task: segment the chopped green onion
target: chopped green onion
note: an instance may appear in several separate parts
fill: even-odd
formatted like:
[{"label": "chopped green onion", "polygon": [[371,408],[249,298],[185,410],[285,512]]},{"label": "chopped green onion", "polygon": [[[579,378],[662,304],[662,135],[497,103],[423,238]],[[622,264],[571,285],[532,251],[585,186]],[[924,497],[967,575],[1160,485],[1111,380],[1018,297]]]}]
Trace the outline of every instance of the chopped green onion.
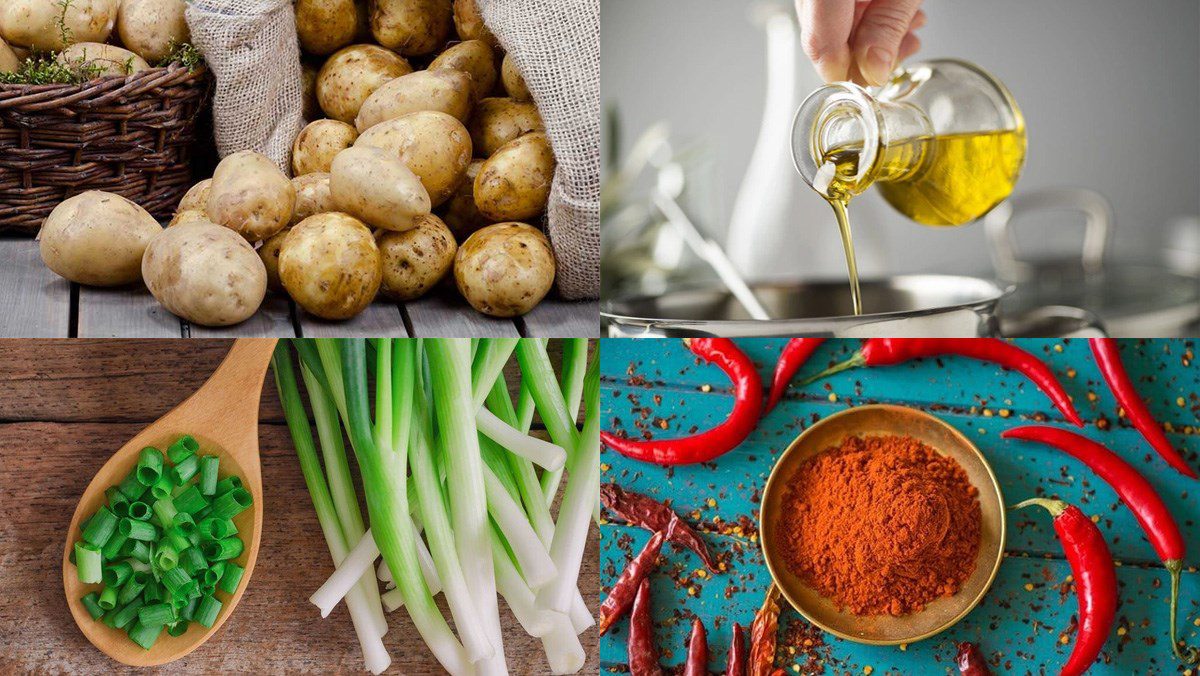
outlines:
[{"label": "chopped green onion", "polygon": [[137,476],[136,468],[128,474],[118,485],[118,490],[130,500],[137,500],[146,492],[146,488],[140,481]]},{"label": "chopped green onion", "polygon": [[98,596],[95,592],[91,592],[81,598],[81,602],[93,619],[98,619],[104,615],[105,609],[100,606],[98,602]]},{"label": "chopped green onion", "polygon": [[215,563],[203,571],[203,582],[204,586],[216,586],[224,574],[227,563],[223,561],[215,562]]},{"label": "chopped green onion", "polygon": [[114,560],[119,558],[121,551],[128,539],[127,537],[115,531],[109,538],[102,549],[102,555],[105,560]]},{"label": "chopped green onion", "polygon": [[179,559],[179,553],[177,549],[169,543],[160,543],[158,548],[154,556],[154,561],[159,570],[164,572],[173,569],[178,565]]},{"label": "chopped green onion", "polygon": [[174,498],[173,503],[177,511],[192,514],[194,518],[198,512],[209,504],[208,499],[204,497],[197,485],[192,485]]},{"label": "chopped green onion", "polygon": [[208,568],[208,563],[199,547],[195,546],[191,546],[182,551],[179,556],[179,562],[181,567],[190,575],[194,576]]},{"label": "chopped green onion", "polygon": [[168,476],[164,475],[159,477],[157,481],[150,487],[150,493],[154,500],[166,499],[170,499],[175,486]]},{"label": "chopped green onion", "polygon": [[149,505],[139,500],[130,503],[128,510],[130,515],[127,518],[139,521],[148,521],[152,515],[152,511]]},{"label": "chopped green onion", "polygon": [[211,496],[215,495],[218,481],[218,475],[219,457],[212,455],[206,455],[201,458],[200,463],[200,484],[202,495]]},{"label": "chopped green onion", "polygon": [[181,636],[186,633],[188,626],[188,620],[181,619],[166,625],[168,635],[175,637]]},{"label": "chopped green onion", "polygon": [[150,578],[145,572],[135,570],[122,587],[118,596],[118,604],[125,606],[131,601],[140,597]]},{"label": "chopped green onion", "polygon": [[117,527],[120,519],[106,506],[102,506],[88,522],[82,531],[83,540],[94,545],[98,548],[102,548]]},{"label": "chopped green onion", "polygon": [[239,477],[235,475],[231,475],[218,481],[214,491],[215,495],[221,495],[235,488],[242,488],[242,483]]},{"label": "chopped green onion", "polygon": [[87,584],[102,582],[102,556],[99,548],[94,545],[83,542],[77,542],[74,547],[77,571],[80,582]]},{"label": "chopped green onion", "polygon": [[237,534],[237,529],[235,524],[229,519],[222,519],[214,517],[209,517],[198,523],[198,530],[202,537],[212,540],[219,540]]},{"label": "chopped green onion", "polygon": [[[147,581],[142,596],[145,603],[154,603],[163,600],[164,597],[163,593],[164,589],[161,583],[151,577]],[[173,570],[179,570],[177,568]]]},{"label": "chopped green onion", "polygon": [[126,543],[129,548],[128,556],[144,564],[150,564],[150,549],[148,543],[140,540],[131,539]]},{"label": "chopped green onion", "polygon": [[194,438],[189,435],[184,435],[174,442],[168,449],[168,456],[172,464],[178,464],[182,462],[199,451],[199,445]]},{"label": "chopped green onion", "polygon": [[140,622],[137,622],[128,630],[129,638],[143,648],[149,650],[157,640],[163,629],[163,625],[151,626],[144,625]]},{"label": "chopped green onion", "polygon": [[249,492],[242,488],[235,488],[218,497],[213,501],[210,516],[221,519],[231,519],[249,507],[253,501]]},{"label": "chopped green onion", "polygon": [[162,473],[164,462],[163,455],[158,449],[151,447],[146,447],[141,450],[136,468],[136,474],[139,482],[144,486],[148,488],[157,482]]},{"label": "chopped green onion", "polygon": [[176,617],[174,607],[169,603],[158,603],[144,606],[138,610],[138,622],[143,625],[148,626],[163,625],[175,621]]},{"label": "chopped green onion", "polygon": [[168,543],[174,548],[176,552],[181,552],[193,546],[193,544],[188,537],[183,534],[178,528],[173,528],[166,533],[165,538]]},{"label": "chopped green onion", "polygon": [[109,507],[116,516],[120,518],[126,517],[130,498],[120,491],[119,486],[110,486],[105,492]]},{"label": "chopped green onion", "polygon": [[192,621],[194,617],[194,613],[199,603],[199,598],[192,598],[187,599],[187,603],[180,612],[180,618],[183,620]]},{"label": "chopped green onion", "polygon": [[115,628],[122,629],[129,625],[137,615],[137,611],[145,604],[141,596],[136,596],[123,605],[115,614],[112,614],[112,620],[111,625]]},{"label": "chopped green onion", "polygon": [[[158,530],[154,525],[142,520],[138,520],[131,518],[127,518],[120,521],[119,528],[120,533],[130,539],[146,542],[158,540]],[[145,503],[133,503],[136,505]]]},{"label": "chopped green onion", "polygon": [[201,550],[208,561],[213,562],[236,558],[241,554],[244,548],[244,544],[241,539],[234,537],[230,537],[219,540],[212,540],[202,543]]},{"label": "chopped green onion", "polygon": [[199,470],[199,457],[193,454],[188,456],[180,462],[174,465],[170,471],[170,475],[173,482],[178,486],[184,486]]},{"label": "chopped green onion", "polygon": [[172,527],[174,523],[174,518],[178,512],[175,506],[171,500],[167,498],[162,498],[155,501],[153,505],[153,510],[158,522],[159,526],[165,529]]},{"label": "chopped green onion", "polygon": [[174,529],[178,531],[180,535],[188,536],[196,532],[197,528],[196,522],[193,516],[186,512],[177,512],[171,524]]},{"label": "chopped green onion", "polygon": [[104,568],[103,575],[103,581],[106,586],[119,587],[125,583],[134,572],[131,564],[126,561],[122,561],[108,565]]},{"label": "chopped green onion", "polygon": [[101,608],[106,611],[114,609],[117,603],[117,589],[114,587],[106,586],[100,594],[97,602],[100,607]]},{"label": "chopped green onion", "polygon": [[223,604],[210,595],[201,597],[199,604],[195,612],[194,617],[195,621],[203,626],[211,628],[215,622]]}]

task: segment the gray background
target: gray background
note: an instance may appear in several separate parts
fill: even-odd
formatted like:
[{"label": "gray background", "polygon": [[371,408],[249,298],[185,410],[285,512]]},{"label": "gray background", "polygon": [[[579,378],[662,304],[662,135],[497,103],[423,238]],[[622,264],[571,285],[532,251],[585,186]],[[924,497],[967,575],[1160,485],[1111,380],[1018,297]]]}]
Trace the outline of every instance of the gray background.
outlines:
[{"label": "gray background", "polygon": [[[1030,0],[927,0],[928,25],[920,31],[921,57],[952,56],[977,62],[1007,84],[1025,113],[1029,139],[1028,158],[1017,191],[1060,185],[1078,185],[1096,189],[1112,200],[1118,218],[1114,253],[1122,259],[1154,259],[1179,239],[1168,235],[1172,218],[1200,214],[1200,4],[1192,0],[1057,0],[1050,2]],[[738,186],[758,134],[765,76],[762,31],[749,20],[751,2],[744,0],[602,0],[602,97],[619,109],[623,124],[622,150],[627,149],[638,132],[657,121],[668,120],[676,144],[696,145],[710,158],[711,206],[693,210],[703,226],[723,239]],[[864,275],[916,271],[991,272],[982,226],[977,224],[950,230],[913,225],[869,193],[851,205]],[[778,189],[794,192],[797,208],[794,238],[762,245],[795,249],[797,277],[845,274],[834,224],[828,209],[794,174],[779,179]],[[1030,223],[1019,241],[1038,243],[1039,251],[1070,251],[1081,229],[1064,217]],[[821,83],[806,61],[799,67],[801,97]]]}]

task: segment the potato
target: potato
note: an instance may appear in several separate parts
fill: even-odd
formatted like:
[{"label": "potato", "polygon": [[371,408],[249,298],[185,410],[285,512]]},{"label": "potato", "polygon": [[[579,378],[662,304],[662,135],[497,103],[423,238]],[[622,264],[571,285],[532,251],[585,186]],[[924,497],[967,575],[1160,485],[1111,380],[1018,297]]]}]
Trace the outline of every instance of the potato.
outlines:
[{"label": "potato", "polygon": [[320,213],[325,213],[337,210],[333,202],[330,190],[330,174],[321,172],[306,174],[292,178],[292,183],[296,191],[296,203],[291,221],[292,226],[308,217]]},{"label": "potato", "polygon": [[131,51],[112,45],[90,42],[81,42],[72,45],[59,53],[57,60],[60,64],[79,71],[88,69],[88,75],[95,77],[115,76],[127,76],[150,68],[149,64],[141,57]]},{"label": "potato", "polygon": [[[451,69],[464,72],[472,78],[472,86],[476,101],[487,96],[495,86],[497,75],[494,51],[487,44],[479,40],[469,40],[449,47],[430,63],[429,70]],[[466,117],[459,117],[465,121]]]},{"label": "potato", "polygon": [[292,166],[294,175],[302,175],[315,172],[329,172],[333,158],[341,151],[353,145],[359,134],[350,124],[333,119],[321,119],[310,123],[302,129],[293,142]]},{"label": "potato", "polygon": [[141,262],[142,274],[151,293],[168,311],[193,323],[208,326],[226,326],[239,323],[253,315],[262,303],[266,288],[266,270],[251,245],[234,231],[211,222],[196,221],[179,224],[162,231],[147,247]]},{"label": "potato", "polygon": [[383,262],[382,293],[404,301],[419,298],[435,286],[453,266],[457,245],[453,235],[442,220],[433,215],[417,216],[415,228],[400,232],[384,232],[377,239]]},{"label": "potato", "polygon": [[555,260],[548,240],[538,229],[524,223],[506,222],[488,226],[471,235],[459,248],[454,263],[455,280],[460,293],[478,312],[499,317],[511,317],[525,314],[540,302],[552,287],[555,274]]},{"label": "potato", "polygon": [[188,210],[195,209],[203,211],[206,207],[213,179],[209,178],[201,181],[192,186],[181,199],[176,209],[176,213],[182,212]]},{"label": "potato", "polygon": [[418,177],[395,155],[380,148],[361,146],[345,150],[334,159],[330,182],[330,192],[336,209],[347,213],[365,222],[372,227],[401,232],[414,227],[414,218],[430,213],[430,200]]},{"label": "potato", "polygon": [[184,223],[196,221],[212,222],[204,211],[198,208],[192,208],[183,210],[176,212],[168,224],[169,228]]},{"label": "potato", "polygon": [[64,29],[72,42],[106,42],[110,36],[118,14],[118,0],[71,0],[68,4],[58,0],[6,0],[0,3],[0,24],[3,28],[3,40],[12,45],[43,51],[57,51],[69,46],[62,40]]},{"label": "potato", "polygon": [[162,230],[157,221],[139,205],[119,195],[98,191],[88,191],[67,199],[57,205],[45,219],[38,237],[41,257],[47,267],[57,274],[71,281],[90,286],[115,286],[133,283],[140,279],[142,255],[148,245]]},{"label": "potato", "polygon": [[295,190],[289,178],[269,159],[263,155],[252,151],[241,151],[223,158],[215,170],[205,211],[214,222],[240,233],[248,240],[254,242],[263,240],[278,232],[289,224],[296,201]]},{"label": "potato", "polygon": [[501,147],[481,167],[474,183],[475,203],[481,214],[494,221],[529,220],[544,212],[547,204],[556,162],[545,133],[535,132],[520,137]]},{"label": "potato", "polygon": [[158,62],[168,56],[174,44],[184,44],[190,42],[190,32],[184,16],[186,5],[185,0],[121,0],[116,27],[122,45],[150,62]]},{"label": "potato", "polygon": [[316,94],[316,85],[319,66],[306,60],[301,62],[302,90],[302,116],[305,121],[312,121],[321,117],[323,113],[318,102]]},{"label": "potato", "polygon": [[503,97],[494,97],[481,100],[471,121],[469,129],[475,153],[480,157],[489,157],[504,144],[526,133],[533,131],[544,131],[544,125],[534,104]]},{"label": "potato", "polygon": [[374,90],[391,80],[412,72],[412,66],[402,57],[377,45],[357,44],[341,49],[330,57],[321,68],[317,76],[316,93],[319,105],[327,116],[352,125],[361,106]]},{"label": "potato", "polygon": [[516,66],[511,54],[506,54],[503,60],[501,70],[501,79],[505,90],[511,99],[520,102],[530,102],[532,98],[522,75]]},{"label": "potato", "polygon": [[360,133],[381,122],[413,112],[431,110],[446,113],[463,122],[470,117],[474,101],[471,76],[464,72],[450,69],[417,71],[397,78],[376,89],[362,105],[355,120],[355,125]]},{"label": "potato", "polygon": [[357,9],[354,0],[296,0],[294,7],[297,32],[302,50],[308,54],[321,56],[328,55],[354,42],[358,25]]},{"label": "potato", "polygon": [[345,319],[356,315],[368,306],[377,294],[382,278],[381,255],[370,230],[360,221],[347,214],[335,212],[311,216],[293,227],[283,242],[278,256],[278,269],[281,282],[291,297],[307,312],[325,319]]},{"label": "potato", "polygon": [[491,223],[476,207],[474,195],[474,182],[484,161],[476,159],[471,162],[466,171],[464,178],[450,198],[444,205],[441,216],[459,243],[469,236],[483,227]]},{"label": "potato", "polygon": [[4,40],[0,38],[0,72],[16,72],[20,67],[22,60]]},{"label": "potato", "polygon": [[266,272],[267,288],[275,292],[285,291],[279,277],[278,266],[279,252],[286,237],[290,232],[290,227],[270,237],[256,251],[263,264]]},{"label": "potato", "polygon": [[453,11],[453,18],[456,31],[461,40],[465,41],[472,40],[479,40],[496,50],[501,46],[494,35],[484,23],[480,12],[474,0],[454,0]]},{"label": "potato", "polygon": [[371,4],[370,27],[373,35],[378,43],[405,56],[419,56],[433,53],[444,45],[451,32],[452,22],[452,12],[449,0],[373,0]]},{"label": "potato", "polygon": [[465,127],[456,119],[444,113],[433,111],[420,111],[378,124],[361,134],[355,145],[381,148],[397,155],[404,164],[418,176],[429,195],[432,206],[437,206],[447,200],[462,179],[471,159],[471,140]]}]

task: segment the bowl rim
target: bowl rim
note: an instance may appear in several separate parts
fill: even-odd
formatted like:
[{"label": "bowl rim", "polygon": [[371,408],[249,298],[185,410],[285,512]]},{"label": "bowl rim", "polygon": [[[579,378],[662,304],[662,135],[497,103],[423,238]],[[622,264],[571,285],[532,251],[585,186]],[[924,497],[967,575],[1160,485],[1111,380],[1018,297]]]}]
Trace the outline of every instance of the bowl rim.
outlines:
[{"label": "bowl rim", "polygon": [[[808,621],[823,630],[836,636],[859,644],[876,645],[891,645],[912,644],[940,634],[958,623],[977,607],[993,585],[1005,555],[1005,546],[1007,534],[1007,512],[1001,487],[994,470],[984,454],[965,434],[936,415],[914,407],[895,404],[864,404],[839,411],[824,417],[801,432],[789,445],[774,463],[762,492],[759,508],[759,519],[760,547],[773,584],[793,608]],[[805,610],[780,581],[781,577],[767,554],[769,541],[773,537],[764,526],[763,520],[768,498],[772,493],[774,484],[781,481],[779,468],[787,456],[800,446],[805,437],[831,420],[873,409],[878,410],[899,410],[930,419],[960,441],[977,455],[987,473],[1000,504],[998,534],[1000,545],[986,582],[975,597],[956,614],[939,627],[922,634],[902,639],[876,639],[848,634],[825,624]]]}]

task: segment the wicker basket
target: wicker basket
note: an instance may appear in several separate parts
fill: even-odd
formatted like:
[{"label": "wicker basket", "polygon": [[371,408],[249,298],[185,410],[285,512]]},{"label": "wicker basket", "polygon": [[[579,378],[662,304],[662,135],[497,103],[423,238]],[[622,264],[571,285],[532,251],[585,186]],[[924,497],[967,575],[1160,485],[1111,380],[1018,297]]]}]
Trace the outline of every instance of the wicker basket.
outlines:
[{"label": "wicker basket", "polygon": [[193,146],[196,139],[197,122],[209,98],[212,82],[205,68],[191,70],[177,64],[151,69],[125,77],[113,76],[73,85],[0,85],[0,230],[36,233],[45,217],[63,199],[87,190],[101,190],[120,194],[145,207],[154,217],[167,218],[191,183]]}]

